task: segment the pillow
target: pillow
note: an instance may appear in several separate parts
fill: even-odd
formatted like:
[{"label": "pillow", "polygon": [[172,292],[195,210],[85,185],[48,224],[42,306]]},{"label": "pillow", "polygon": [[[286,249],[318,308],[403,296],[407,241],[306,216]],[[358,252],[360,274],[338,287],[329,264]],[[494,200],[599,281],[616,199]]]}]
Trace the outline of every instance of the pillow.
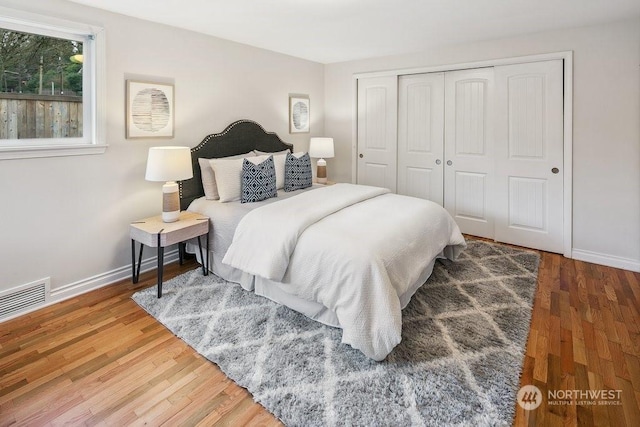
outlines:
[{"label": "pillow", "polygon": [[[278,190],[283,189],[285,182],[285,168],[286,158],[289,153],[288,151],[285,151],[284,154],[274,154],[274,164],[276,172],[276,186]],[[296,158],[300,158],[305,153],[303,152],[292,153]]]},{"label": "pillow", "polygon": [[241,203],[256,202],[268,199],[268,198],[277,197],[276,178],[273,156],[269,156],[266,160],[256,165],[247,159],[243,159],[241,190]]},{"label": "pillow", "polygon": [[[297,153],[293,155],[287,154],[285,166],[285,177],[284,190],[288,192],[309,187],[312,185],[312,171],[310,158],[308,153]],[[298,157],[299,154],[303,154],[299,157]]]},{"label": "pillow", "polygon": [[287,154],[277,154],[273,156],[276,180],[276,188],[279,190],[284,188],[285,176],[285,168],[286,158]]},{"label": "pillow", "polygon": [[[221,202],[227,202],[240,200],[241,194],[242,170],[244,159],[232,159],[223,158],[219,159],[210,159],[209,162],[215,174],[218,193]],[[246,157],[246,159],[255,164],[261,163],[262,161],[266,160],[267,156],[257,156],[253,157]]]},{"label": "pillow", "polygon": [[254,150],[255,155],[275,155],[273,156],[280,155],[287,155],[285,154],[292,152],[288,149],[285,150],[276,152],[265,152],[257,150]]},{"label": "pillow", "polygon": [[[272,154],[274,158],[274,165],[276,173],[276,188],[279,190],[284,188],[285,176],[285,169],[286,155],[290,153],[289,149],[280,152],[274,153],[267,153],[255,150],[254,152],[260,155],[268,155]],[[304,153],[300,152],[293,154],[297,157],[301,157]]]},{"label": "pillow", "polygon": [[[219,196],[214,172],[209,162],[210,159],[202,158],[198,158],[201,172],[201,177],[206,200],[218,200]],[[236,159],[250,157],[256,157],[255,153],[252,151],[244,154],[233,156],[225,157],[222,159]]]}]

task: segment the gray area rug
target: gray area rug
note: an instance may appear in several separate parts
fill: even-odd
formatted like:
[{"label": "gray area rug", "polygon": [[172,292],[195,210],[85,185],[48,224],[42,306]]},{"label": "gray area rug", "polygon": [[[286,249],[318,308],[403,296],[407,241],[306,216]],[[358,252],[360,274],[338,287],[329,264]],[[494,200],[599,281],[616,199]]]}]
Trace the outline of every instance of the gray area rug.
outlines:
[{"label": "gray area rug", "polygon": [[325,326],[212,275],[204,278],[199,268],[164,283],[164,296],[157,300],[155,287],[138,292],[132,297],[137,303],[197,351],[216,364],[233,380],[250,391],[254,398],[288,426],[360,425],[364,426],[511,425],[529,328],[539,257],[537,253],[485,242],[472,240],[457,262],[437,261],[432,277],[418,291],[403,312],[403,340],[384,362],[375,362],[340,341],[342,330]]}]

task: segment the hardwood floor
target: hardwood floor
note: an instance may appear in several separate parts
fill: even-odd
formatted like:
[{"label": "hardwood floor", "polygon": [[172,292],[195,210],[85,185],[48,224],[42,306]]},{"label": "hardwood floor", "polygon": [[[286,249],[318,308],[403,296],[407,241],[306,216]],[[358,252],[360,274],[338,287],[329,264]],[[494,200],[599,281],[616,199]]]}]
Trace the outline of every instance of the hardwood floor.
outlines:
[{"label": "hardwood floor", "polygon": [[[176,337],[129,298],[136,290],[155,285],[156,277],[153,271],[142,275],[138,284],[134,285],[128,280],[83,295],[4,323],[0,324],[0,426],[13,425],[146,425],[242,425],[269,426],[282,425],[279,421],[254,401],[249,393],[225,377],[219,369]],[[192,261],[182,266],[173,264],[165,268],[165,280],[198,266]]]},{"label": "hardwood floor", "polygon": [[[174,336],[130,299],[131,294],[141,288],[155,285],[155,271],[142,275],[137,286],[127,280],[0,324],[0,425],[160,425],[281,425],[275,418],[253,400],[247,392],[228,379],[217,368]],[[547,405],[546,398],[537,410],[525,411],[516,405],[515,425],[639,426],[640,420],[640,274],[580,262],[542,252],[539,281],[521,383],[536,385],[546,397],[548,390],[620,390],[620,405]],[[174,264],[165,269],[165,279],[197,267],[194,262],[181,266]]]},{"label": "hardwood floor", "polygon": [[521,385],[536,385],[546,397],[549,391],[566,390],[620,390],[620,398],[606,403],[620,403],[619,405],[601,404],[603,400],[583,398],[578,400],[588,402],[583,405],[547,405],[547,399],[543,399],[540,407],[533,411],[525,411],[516,405],[515,425],[640,426],[640,274],[572,260],[557,255],[542,253],[537,290],[521,380]]}]

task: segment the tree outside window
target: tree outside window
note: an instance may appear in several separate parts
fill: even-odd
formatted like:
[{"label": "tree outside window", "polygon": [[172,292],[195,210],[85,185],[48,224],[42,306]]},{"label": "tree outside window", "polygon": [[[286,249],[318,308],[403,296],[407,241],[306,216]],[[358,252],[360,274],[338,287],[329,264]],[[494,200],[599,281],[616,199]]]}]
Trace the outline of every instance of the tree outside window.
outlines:
[{"label": "tree outside window", "polygon": [[35,34],[0,29],[0,92],[7,93],[17,93],[82,96],[82,43],[74,40],[67,40]]},{"label": "tree outside window", "polygon": [[94,154],[105,153],[105,66],[104,29],[98,26],[6,8],[0,6],[0,160]]}]

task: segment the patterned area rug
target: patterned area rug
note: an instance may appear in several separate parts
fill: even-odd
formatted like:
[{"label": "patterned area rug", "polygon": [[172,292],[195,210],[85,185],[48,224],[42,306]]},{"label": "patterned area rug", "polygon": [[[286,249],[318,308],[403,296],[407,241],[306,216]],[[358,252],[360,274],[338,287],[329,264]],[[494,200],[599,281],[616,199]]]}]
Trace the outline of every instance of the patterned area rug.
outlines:
[{"label": "patterned area rug", "polygon": [[457,262],[437,261],[433,274],[403,311],[403,340],[384,362],[375,362],[340,341],[341,330],[325,326],[214,276],[203,277],[199,268],[166,282],[162,299],[157,299],[155,287],[135,293],[133,299],[180,338],[217,365],[233,380],[250,391],[256,400],[289,426],[362,425],[426,426],[435,425],[511,425],[529,327],[539,259],[537,252],[519,250],[507,246],[472,240]]}]

